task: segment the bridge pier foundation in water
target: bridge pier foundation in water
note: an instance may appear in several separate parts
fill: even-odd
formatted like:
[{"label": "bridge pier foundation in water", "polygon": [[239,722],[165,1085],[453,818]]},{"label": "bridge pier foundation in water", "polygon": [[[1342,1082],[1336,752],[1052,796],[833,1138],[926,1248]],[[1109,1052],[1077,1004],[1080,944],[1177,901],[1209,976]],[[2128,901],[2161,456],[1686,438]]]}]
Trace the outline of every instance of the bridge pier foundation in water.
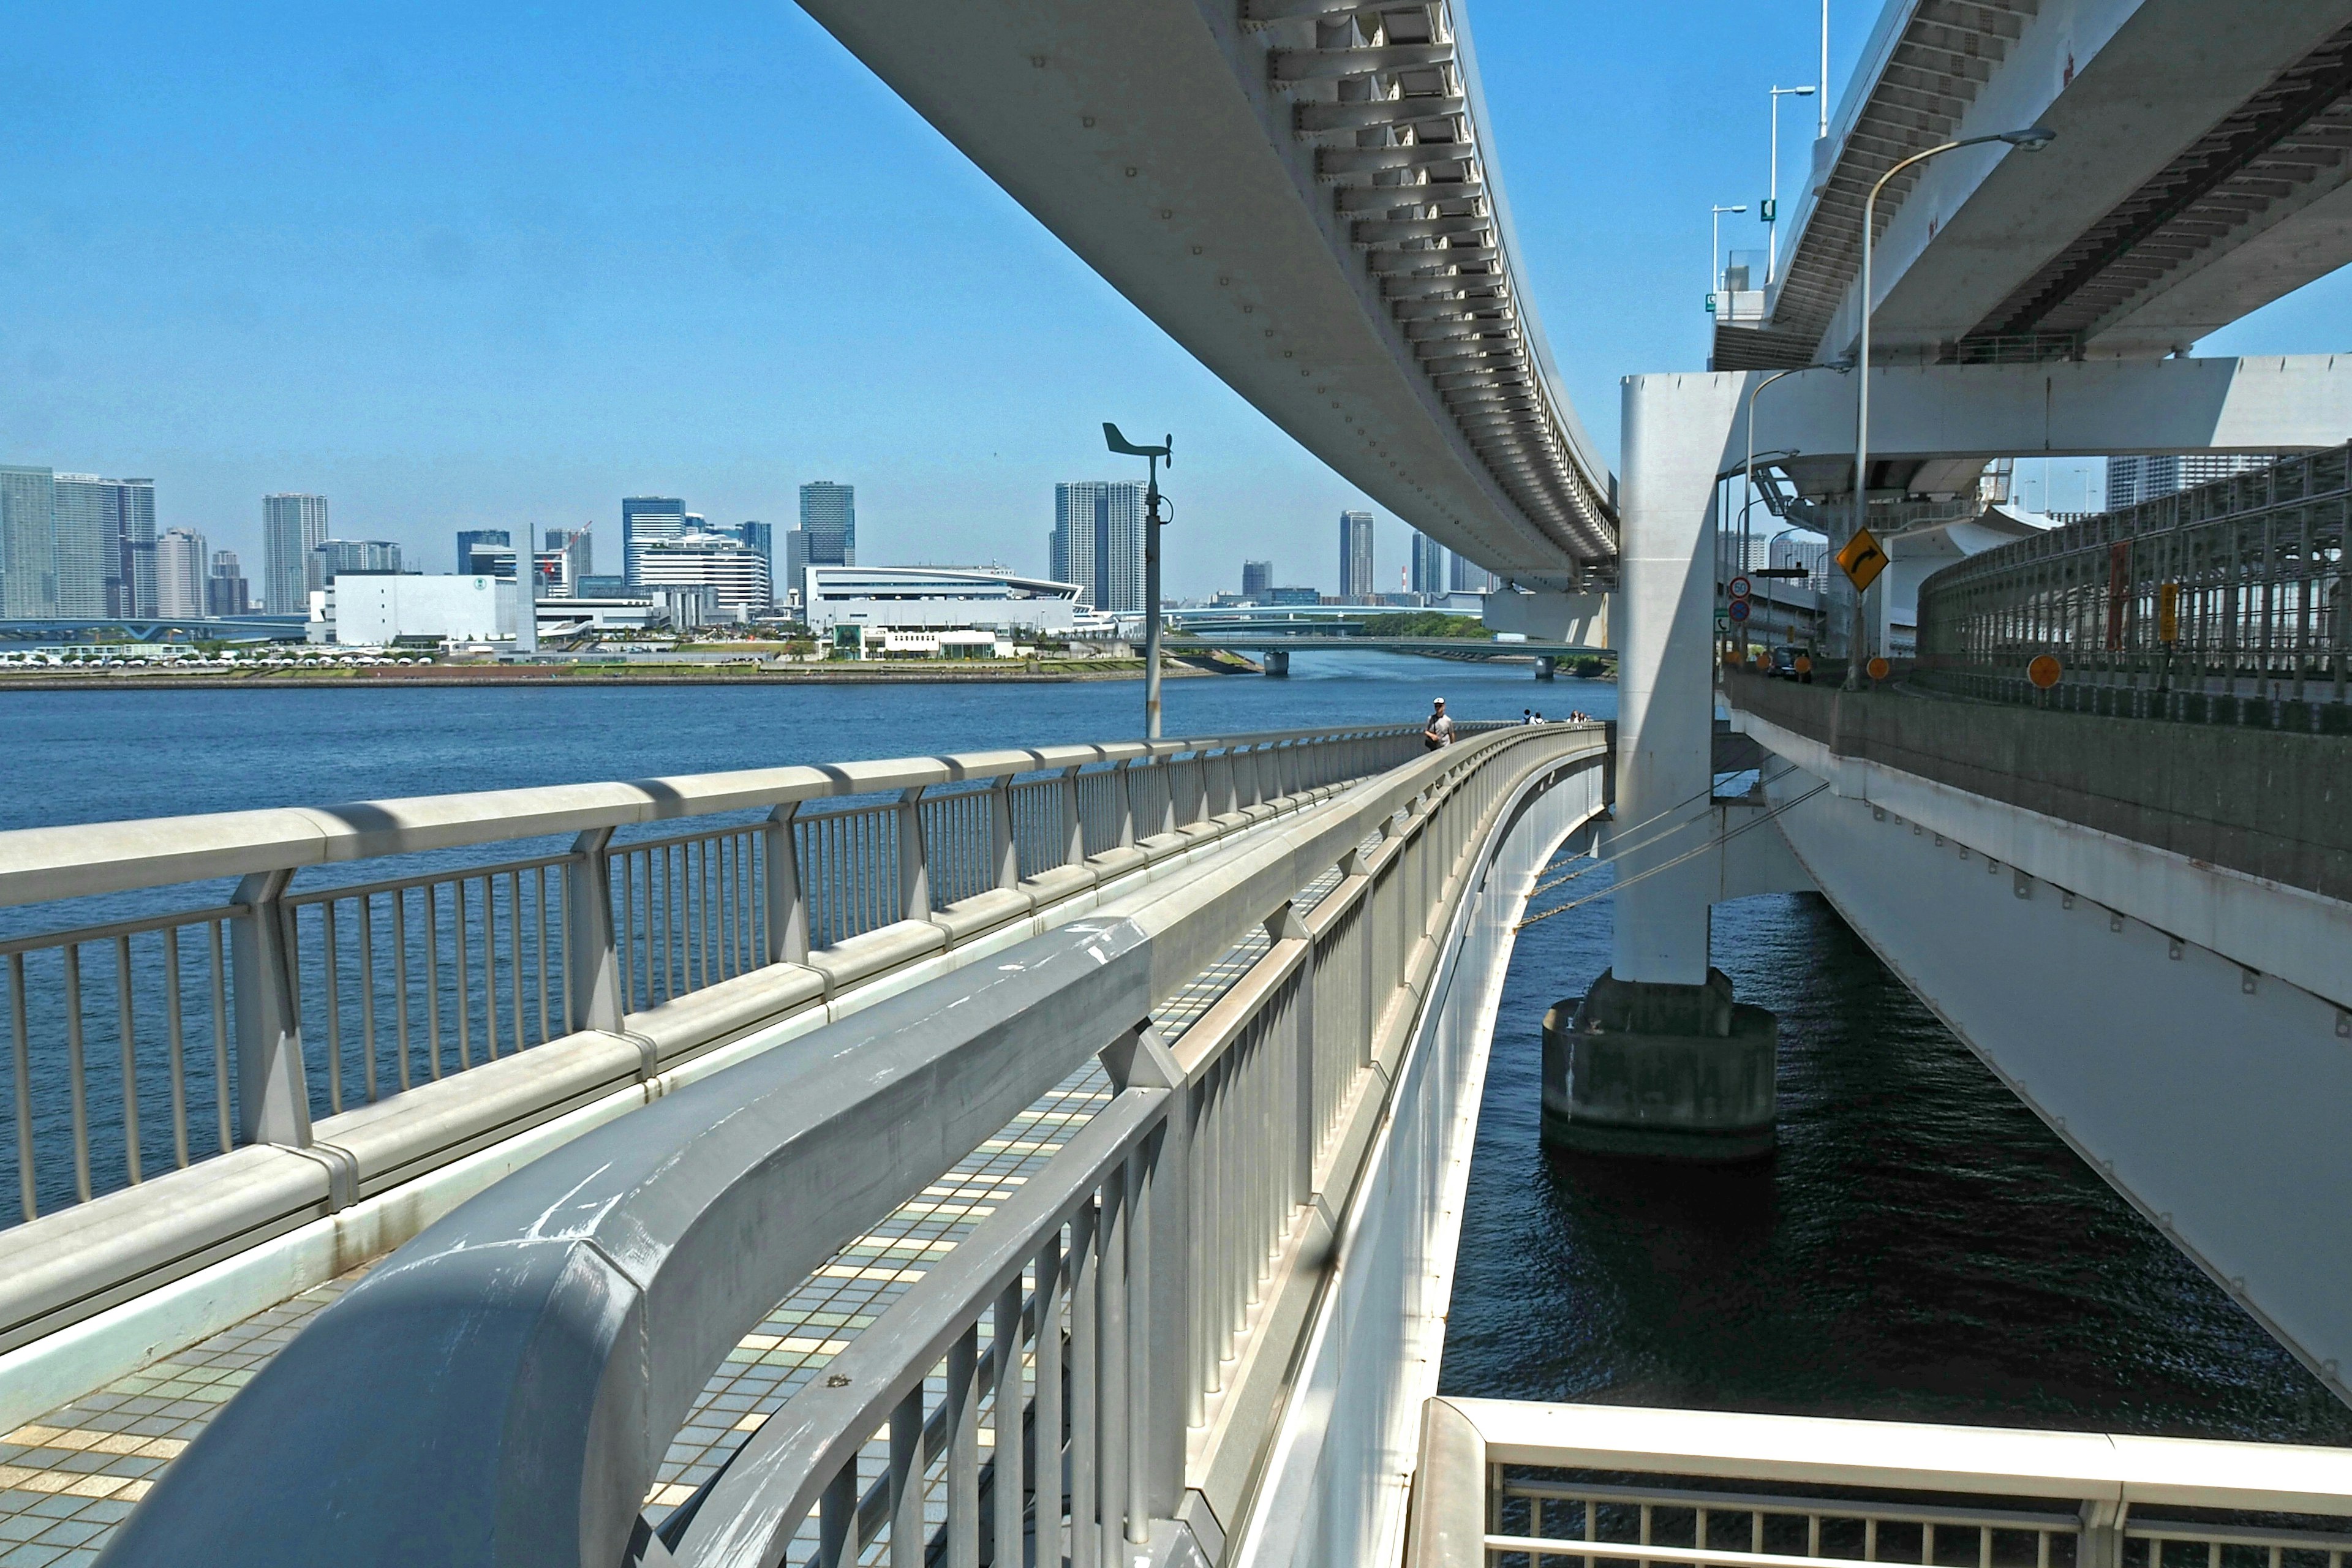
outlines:
[{"label": "bridge pier foundation in water", "polygon": [[1535,678],[1540,681],[1549,681],[1555,679],[1558,661],[1555,657],[1547,655],[1538,657],[1535,662]]},{"label": "bridge pier foundation in water", "polygon": [[1703,985],[1627,982],[1604,972],[1586,996],[1561,1001],[1548,1012],[1542,1025],[1541,1128],[1545,1142],[1585,1152],[1719,1163],[1761,1157],[1775,1146],[1777,1019],[1769,1010],[1734,1001],[1731,982],[1712,968]]},{"label": "bridge pier foundation in water", "polygon": [[1286,678],[1290,672],[1290,653],[1286,650],[1267,650],[1262,656],[1263,673],[1268,678]]}]

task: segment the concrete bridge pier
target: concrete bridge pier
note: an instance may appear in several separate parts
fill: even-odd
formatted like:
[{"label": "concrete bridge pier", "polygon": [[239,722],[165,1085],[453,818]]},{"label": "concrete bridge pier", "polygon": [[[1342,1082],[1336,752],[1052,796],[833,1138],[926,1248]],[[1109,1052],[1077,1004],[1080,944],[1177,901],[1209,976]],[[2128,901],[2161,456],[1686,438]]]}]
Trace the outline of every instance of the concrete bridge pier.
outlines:
[{"label": "concrete bridge pier", "polygon": [[1559,1004],[1545,1019],[1541,1126],[1546,1142],[1596,1153],[1712,1161],[1756,1158],[1774,1147],[1777,1020],[1766,1009],[1736,1002],[1729,980],[1709,964],[1710,903],[1721,892],[1711,773],[1713,690],[1711,633],[1715,478],[1740,413],[1741,374],[1633,376],[1624,383],[1621,533],[1619,740],[1614,819],[1601,852],[1616,857],[1612,964],[1582,996]]},{"label": "concrete bridge pier", "polygon": [[1287,678],[1290,672],[1290,653],[1286,650],[1267,650],[1262,654],[1262,667],[1264,674],[1270,678]]},{"label": "concrete bridge pier", "polygon": [[1538,656],[1535,664],[1535,678],[1540,681],[1552,681],[1556,677],[1558,660],[1554,656]]}]

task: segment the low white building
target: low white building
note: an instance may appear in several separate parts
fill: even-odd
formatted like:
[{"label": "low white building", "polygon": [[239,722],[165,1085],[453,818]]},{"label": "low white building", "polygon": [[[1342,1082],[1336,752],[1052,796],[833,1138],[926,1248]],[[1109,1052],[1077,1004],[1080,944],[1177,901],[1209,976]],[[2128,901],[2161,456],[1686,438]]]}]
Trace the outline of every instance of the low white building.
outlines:
[{"label": "low white building", "polygon": [[516,627],[516,583],[486,575],[341,575],[324,588],[312,591],[308,641],[357,647],[388,647],[404,638],[446,642],[512,640]]},{"label": "low white building", "polygon": [[908,632],[977,629],[1055,637],[1068,637],[1078,616],[1079,585],[985,569],[809,565],[803,569],[803,619],[820,637],[830,637],[837,626],[853,625],[875,629]]}]

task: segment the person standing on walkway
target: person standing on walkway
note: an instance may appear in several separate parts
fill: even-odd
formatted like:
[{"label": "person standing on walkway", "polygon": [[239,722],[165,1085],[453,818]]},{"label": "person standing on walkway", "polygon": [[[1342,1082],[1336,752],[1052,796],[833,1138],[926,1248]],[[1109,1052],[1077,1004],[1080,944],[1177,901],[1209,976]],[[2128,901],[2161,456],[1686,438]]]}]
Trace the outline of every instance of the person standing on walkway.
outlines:
[{"label": "person standing on walkway", "polygon": [[1432,713],[1423,731],[1424,746],[1426,750],[1437,750],[1452,743],[1454,737],[1454,722],[1446,713],[1444,698],[1434,699]]}]

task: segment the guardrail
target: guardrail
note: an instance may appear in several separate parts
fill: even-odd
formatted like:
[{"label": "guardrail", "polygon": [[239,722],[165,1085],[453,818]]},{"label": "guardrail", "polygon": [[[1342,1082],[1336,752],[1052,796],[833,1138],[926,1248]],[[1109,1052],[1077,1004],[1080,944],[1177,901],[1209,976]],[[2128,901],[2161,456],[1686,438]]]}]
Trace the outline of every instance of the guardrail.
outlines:
[{"label": "guardrail", "polygon": [[1975,1563],[1979,1568],[2204,1568],[2265,1563],[2271,1568],[2340,1568],[2352,1544],[2352,1452],[2291,1446],[1626,1407],[1437,1397],[1426,1405],[1404,1568],[1482,1568],[1493,1562],[1785,1568],[1856,1562]]},{"label": "guardrail", "polygon": [[[1304,811],[1214,862],[808,1037],[797,1049],[755,1057],[564,1146],[464,1205],[354,1287],[261,1372],[171,1469],[111,1543],[106,1562],[250,1562],[774,1564],[807,1551],[830,1566],[882,1542],[892,1563],[1067,1561],[1097,1568],[1201,1518],[1186,1500],[1226,1422],[1254,1443],[1289,1352],[1265,1337],[1276,1282],[1325,1243],[1382,1115],[1396,1065],[1379,1053],[1410,1030],[1436,948],[1517,789],[1606,762],[1602,730],[1553,726],[1487,732]],[[1117,1092],[1055,1154],[751,1436],[714,1478],[655,1529],[638,1514],[664,1450],[721,1358],[805,1277],[1097,1055]],[[1151,1010],[1260,925],[1266,951],[1171,1047],[1148,1026]],[[1336,868],[1337,884],[1304,911],[1294,896]],[[1234,1403],[1255,1375],[1255,1415]]]},{"label": "guardrail", "polygon": [[[2352,557],[2347,557],[2347,512],[2352,512],[2352,447],[2301,456],[1990,550],[1930,575],[1919,589],[1916,682],[1962,694],[2095,713],[2336,732],[2352,731],[2347,679],[2352,679]],[[2028,668],[2042,657],[2056,661],[2054,688],[2036,688]]]},{"label": "guardrail", "polygon": [[[979,900],[1099,854],[1323,784],[1379,772],[1418,752],[1417,729],[1397,726],[1006,752],[0,833],[0,906],[237,878],[231,897],[141,918],[37,931],[0,941],[10,1034],[8,1121],[0,1125],[0,1163],[14,1167],[14,1192],[0,1199],[0,1227],[255,1143],[310,1147],[319,1121],[583,1030],[624,1031],[636,1016],[776,963],[815,963],[843,978],[845,949],[890,925],[956,919]],[[308,890],[293,880],[310,868],[556,836],[576,835],[568,849]],[[726,825],[616,842],[616,832],[656,820],[724,815]],[[831,805],[830,798],[880,794],[891,799]]]}]

